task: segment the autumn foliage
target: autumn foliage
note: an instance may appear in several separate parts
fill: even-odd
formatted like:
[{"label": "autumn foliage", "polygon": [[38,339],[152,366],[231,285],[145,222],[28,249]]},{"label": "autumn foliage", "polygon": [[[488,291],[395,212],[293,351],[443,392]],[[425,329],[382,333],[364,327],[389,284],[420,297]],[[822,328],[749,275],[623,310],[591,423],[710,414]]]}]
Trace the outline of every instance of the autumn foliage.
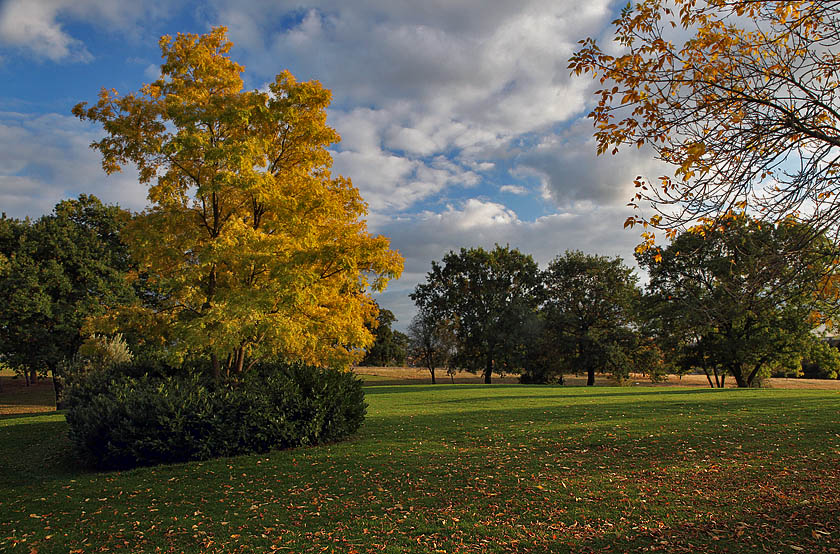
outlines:
[{"label": "autumn foliage", "polygon": [[332,175],[329,147],[340,138],[326,123],[326,110],[332,95],[316,81],[299,82],[288,72],[280,73],[265,91],[243,91],[242,66],[230,60],[225,28],[220,27],[205,35],[180,34],[159,40],[163,58],[160,79],[126,95],[103,88],[95,105],[78,104],[73,111],[76,116],[102,124],[107,136],[91,146],[101,153],[104,171],[111,173],[133,163],[139,170],[140,180],[148,186],[149,209],[135,217],[124,233],[140,269],[134,277],[146,279],[156,293],[146,304],[125,307],[112,315],[111,328],[134,326],[180,359],[189,356],[210,357],[216,375],[239,375],[258,359],[280,355],[322,365],[342,366],[359,358],[373,339],[365,324],[376,317],[376,308],[368,293],[382,288],[402,271],[402,257],[390,248],[387,237],[370,235],[365,226],[366,205],[348,178]]},{"label": "autumn foliage", "polygon": [[[618,50],[604,48],[593,38],[584,39],[569,63],[573,73],[592,75],[603,87],[595,93],[599,103],[591,113],[599,153],[616,152],[623,147],[648,147],[675,169],[674,174],[653,178],[638,175],[632,205],[640,210],[625,225],[643,224],[645,245],[654,244],[653,228],[665,229],[672,239],[679,229],[707,222],[733,211],[744,211],[770,222],[789,218],[810,224],[816,237],[824,231],[835,237],[840,216],[837,157],[840,146],[840,110],[835,92],[840,80],[840,7],[836,2],[810,1],[645,0],[627,5],[613,24]],[[654,209],[654,216],[644,215],[647,200]]]}]

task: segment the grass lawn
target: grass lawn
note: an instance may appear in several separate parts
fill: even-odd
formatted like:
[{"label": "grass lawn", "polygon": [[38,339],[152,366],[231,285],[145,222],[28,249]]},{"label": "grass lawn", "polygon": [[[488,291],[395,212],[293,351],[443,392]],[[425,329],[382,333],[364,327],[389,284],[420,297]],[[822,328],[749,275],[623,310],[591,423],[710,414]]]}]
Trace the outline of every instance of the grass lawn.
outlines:
[{"label": "grass lawn", "polygon": [[584,388],[501,385],[375,386],[366,386],[369,414],[361,432],[347,443],[118,473],[92,473],[76,467],[66,453],[66,425],[61,414],[0,416],[0,551],[5,552],[412,552],[593,552],[597,551],[736,552],[840,552],[840,395],[837,391]]}]

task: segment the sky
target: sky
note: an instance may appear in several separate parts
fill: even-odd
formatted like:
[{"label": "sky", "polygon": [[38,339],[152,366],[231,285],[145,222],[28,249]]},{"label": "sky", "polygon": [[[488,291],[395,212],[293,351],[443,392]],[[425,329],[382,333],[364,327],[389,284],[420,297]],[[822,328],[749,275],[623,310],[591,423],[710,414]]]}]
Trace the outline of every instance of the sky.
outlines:
[{"label": "sky", "polygon": [[625,2],[602,0],[322,0],[230,0],[146,2],[116,2],[112,0],[0,0],[0,209],[11,217],[40,217],[61,200],[87,193],[136,212],[146,207],[146,192],[132,169],[107,177],[89,144],[104,135],[100,128],[71,116],[71,108],[80,101],[94,102],[101,86],[128,93],[157,78],[160,61],[159,36],[181,32],[202,33],[223,24],[234,44],[230,57],[245,66],[245,88],[259,89],[286,68],[300,80],[317,79],[334,94],[327,121],[343,138],[333,149],[334,172],[350,178],[369,205],[368,226],[373,232],[386,235],[405,258],[405,273],[376,299],[397,316],[396,328],[405,329],[415,311],[408,295],[445,253],[465,247],[509,245],[533,256],[542,267],[568,249],[622,258],[633,267],[633,247],[640,242],[638,230],[623,229],[636,175],[654,178],[664,171],[649,151],[633,149],[598,157],[588,114],[594,106],[597,81],[569,75],[568,60],[580,39],[593,36],[609,46],[612,21]]}]

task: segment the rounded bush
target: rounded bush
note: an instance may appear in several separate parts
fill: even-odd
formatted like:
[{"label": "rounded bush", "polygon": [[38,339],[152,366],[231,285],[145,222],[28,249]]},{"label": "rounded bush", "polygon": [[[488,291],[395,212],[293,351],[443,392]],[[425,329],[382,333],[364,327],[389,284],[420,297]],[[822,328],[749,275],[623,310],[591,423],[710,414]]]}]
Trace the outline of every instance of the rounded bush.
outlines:
[{"label": "rounded bush", "polygon": [[255,367],[236,385],[215,385],[196,376],[178,377],[130,373],[116,369],[94,372],[71,388],[67,397],[69,432],[74,447],[84,460],[100,468],[123,468],[202,459],[322,443],[342,439],[357,431],[364,419],[366,408],[361,381],[352,374],[295,363],[271,363]]}]

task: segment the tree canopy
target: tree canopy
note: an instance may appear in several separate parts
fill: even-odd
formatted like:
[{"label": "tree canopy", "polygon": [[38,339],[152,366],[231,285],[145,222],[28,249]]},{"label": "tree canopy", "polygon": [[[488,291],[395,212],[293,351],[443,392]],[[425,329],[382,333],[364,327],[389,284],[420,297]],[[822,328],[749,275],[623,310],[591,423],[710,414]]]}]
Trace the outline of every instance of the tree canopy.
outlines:
[{"label": "tree canopy", "polygon": [[367,366],[401,366],[405,364],[408,353],[409,337],[405,334],[392,328],[392,324],[397,320],[394,314],[389,310],[381,308],[377,305],[378,313],[375,325],[371,324],[374,341],[359,364]]},{"label": "tree canopy", "polygon": [[639,212],[624,225],[645,224],[644,243],[651,246],[656,240],[650,226],[666,229],[669,239],[680,229],[743,210],[770,222],[792,217],[811,226],[811,239],[826,231],[836,239],[840,214],[838,157],[840,153],[840,106],[835,92],[840,83],[840,4],[825,1],[679,0],[645,0],[627,4],[613,25],[619,49],[603,48],[594,38],[587,38],[570,60],[570,67],[576,74],[587,73],[604,85],[596,94],[599,101],[592,114],[599,153],[615,152],[624,147],[648,145],[664,161],[676,167],[674,174],[651,180],[645,176],[636,177],[637,192],[631,204],[639,208],[642,201],[649,201],[656,212],[650,218]]},{"label": "tree canopy", "polygon": [[158,336],[175,356],[209,355],[217,377],[225,370],[235,375],[248,368],[248,361],[280,355],[324,365],[345,365],[360,358],[373,337],[365,324],[377,315],[369,290],[381,290],[402,271],[402,257],[390,248],[387,237],[370,235],[365,225],[366,205],[349,179],[330,173],[332,158],[327,148],[340,138],[326,123],[326,110],[332,95],[316,81],[299,82],[288,72],[280,73],[265,91],[243,91],[242,66],[230,59],[225,27],[217,27],[207,35],[181,34],[161,38],[161,77],[135,93],[123,95],[103,88],[95,105],[78,104],[73,111],[78,117],[101,123],[107,136],[91,145],[102,154],[102,168],[110,174],[131,163],[137,166],[141,181],[148,185],[149,208],[134,219],[124,233],[132,254],[160,295],[154,304],[118,311],[119,326],[142,325],[148,334]]},{"label": "tree canopy", "polygon": [[831,242],[824,237],[792,255],[792,246],[801,244],[801,234],[811,234],[810,229],[788,220],[771,226],[741,215],[728,218],[724,223],[704,226],[697,231],[680,234],[668,247],[637,254],[638,261],[650,274],[648,290],[658,307],[652,312],[669,343],[668,349],[683,365],[704,370],[713,385],[723,386],[726,374],[731,375],[741,387],[752,386],[773,367],[801,368],[802,359],[810,356],[819,338],[811,332],[822,322],[830,321],[837,309],[837,295],[832,284],[836,277],[836,252]]},{"label": "tree canopy", "polygon": [[425,283],[418,284],[411,296],[421,312],[436,315],[440,320],[451,323],[457,347],[454,364],[471,371],[482,371],[486,383],[490,383],[492,373],[517,372],[521,370],[525,356],[525,337],[522,332],[528,319],[534,317],[539,304],[540,280],[539,268],[531,256],[510,248],[497,245],[489,252],[481,248],[462,249],[457,253],[451,251],[444,256],[440,264],[434,261]]},{"label": "tree canopy", "polygon": [[568,251],[553,260],[544,273],[545,301],[543,309],[546,328],[555,357],[555,371],[571,373],[583,372],[587,374],[587,385],[594,385],[596,372],[608,372],[619,378],[625,377],[636,365],[636,359],[643,342],[639,333],[638,308],[640,293],[636,285],[638,279],[631,269],[624,265],[622,259],[587,254],[577,251]]},{"label": "tree canopy", "polygon": [[127,249],[120,238],[120,231],[131,216],[119,207],[103,205],[95,196],[81,195],[78,199],[61,201],[52,212],[33,222],[3,217],[0,221],[0,357],[10,365],[28,371],[32,377],[58,368],[61,362],[72,358],[83,341],[82,329],[88,317],[103,314],[109,306],[132,303],[136,300],[135,292],[125,278],[132,265]]},{"label": "tree canopy", "polygon": [[451,367],[450,363],[455,353],[455,338],[453,332],[453,326],[447,321],[442,319],[435,313],[428,309],[421,309],[413,318],[408,328],[409,348],[410,355],[414,358],[414,362],[423,364],[429,371],[432,384],[436,384],[436,370],[446,366],[451,375],[454,375],[454,368]]}]

